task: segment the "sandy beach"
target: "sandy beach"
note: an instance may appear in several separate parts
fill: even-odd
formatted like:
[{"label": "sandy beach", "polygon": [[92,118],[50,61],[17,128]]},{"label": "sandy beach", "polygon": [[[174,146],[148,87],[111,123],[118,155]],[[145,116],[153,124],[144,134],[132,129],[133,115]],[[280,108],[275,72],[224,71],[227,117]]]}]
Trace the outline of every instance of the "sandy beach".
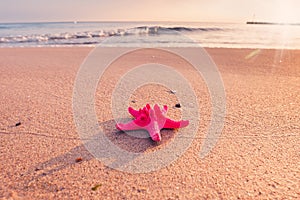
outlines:
[{"label": "sandy beach", "polygon": [[[300,50],[217,49],[206,49],[218,67],[223,80],[226,94],[226,111],[225,124],[222,134],[213,150],[204,159],[200,159],[199,154],[210,120],[211,108],[209,94],[204,81],[189,68],[184,61],[173,58],[171,54],[164,54],[151,48],[123,58],[112,64],[99,84],[96,95],[96,110],[99,123],[106,131],[110,140],[127,151],[148,153],[166,147],[177,131],[162,131],[162,143],[157,145],[150,140],[130,137],[117,131],[110,109],[111,95],[115,85],[129,65],[137,65],[148,59],[174,67],[189,80],[198,98],[200,118],[199,128],[191,145],[185,153],[170,165],[154,172],[138,174],[126,173],[107,167],[87,151],[77,132],[73,119],[72,104],[73,89],[76,75],[81,64],[92,48],[0,48],[0,156],[0,199],[182,199],[300,199]],[[180,109],[173,107],[177,102],[176,96],[160,86],[149,85],[136,91],[131,97],[130,105],[136,108],[157,102],[169,105],[170,109],[168,115],[178,120],[181,115]],[[150,97],[146,91],[152,91]]]}]

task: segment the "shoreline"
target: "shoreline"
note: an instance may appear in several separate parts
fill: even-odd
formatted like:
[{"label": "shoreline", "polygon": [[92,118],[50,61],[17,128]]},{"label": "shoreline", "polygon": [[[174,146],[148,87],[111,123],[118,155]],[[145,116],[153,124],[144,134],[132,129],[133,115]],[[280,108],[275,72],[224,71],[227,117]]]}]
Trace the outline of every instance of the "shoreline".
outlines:
[{"label": "shoreline", "polygon": [[[260,48],[242,47],[238,47],[240,48],[234,47],[202,47],[198,46],[200,47],[144,47],[149,49],[162,48],[194,48],[213,49],[232,49],[251,50],[266,50],[287,51],[299,51],[300,49],[300,48]],[[58,48],[56,49],[63,48],[61,49],[67,48],[65,49],[72,48],[87,48],[94,49],[98,47],[94,46],[86,46],[82,45],[76,46],[64,46],[58,45],[60,46],[23,46],[13,47],[15,46],[7,47],[1,47],[0,45],[0,49],[16,49],[21,48],[19,49],[24,49],[29,48],[27,49],[42,48],[46,48],[44,49],[51,48]],[[112,47],[110,48],[122,48],[124,47]],[[132,47],[128,47],[129,49],[130,48]],[[105,46],[104,48],[106,48]]]}]

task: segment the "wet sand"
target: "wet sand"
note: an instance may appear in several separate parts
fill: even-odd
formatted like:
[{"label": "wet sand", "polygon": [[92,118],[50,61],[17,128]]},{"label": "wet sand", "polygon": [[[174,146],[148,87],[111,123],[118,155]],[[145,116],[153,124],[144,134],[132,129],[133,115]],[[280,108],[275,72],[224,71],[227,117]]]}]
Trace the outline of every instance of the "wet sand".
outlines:
[{"label": "wet sand", "polygon": [[[122,58],[113,64],[99,83],[96,94],[96,111],[99,123],[113,143],[128,151],[149,153],[165,148],[173,139],[177,131],[162,131],[162,143],[156,144],[149,139],[134,138],[116,131],[112,114],[110,110],[112,92],[117,81],[131,66],[141,64],[146,60],[165,64],[174,67],[189,80],[196,93],[199,105],[200,121],[196,136],[188,150],[174,162],[168,166],[150,173],[134,174],[111,169],[95,158],[85,147],[77,132],[73,118],[72,105],[72,97],[75,78],[80,65],[91,50],[90,48],[0,48],[0,114],[0,156],[0,198],[9,199],[59,199],[63,198],[74,199],[82,198],[87,199],[246,199],[296,199],[300,197],[300,74],[300,50],[210,49],[206,49],[217,65],[223,80],[226,94],[226,114],[224,128],[218,142],[209,155],[201,160],[199,153],[209,125],[211,114],[211,105],[208,91],[204,81],[185,62],[169,54],[149,49]],[[148,103],[168,104],[170,108],[168,115],[175,119],[181,118],[181,109],[173,107],[179,101],[174,94],[169,93],[168,89],[154,84],[139,88],[130,98],[129,105],[138,108]]]}]

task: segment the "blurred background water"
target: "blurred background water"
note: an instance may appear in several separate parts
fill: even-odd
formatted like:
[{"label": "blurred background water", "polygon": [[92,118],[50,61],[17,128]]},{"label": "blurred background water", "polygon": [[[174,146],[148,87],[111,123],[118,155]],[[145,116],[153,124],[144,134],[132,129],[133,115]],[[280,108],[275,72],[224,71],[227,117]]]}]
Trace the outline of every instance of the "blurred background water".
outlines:
[{"label": "blurred background water", "polygon": [[[95,46],[100,43],[107,41],[108,38],[114,37],[115,46],[130,46],[145,42],[152,46],[163,45],[169,47],[176,47],[192,46],[196,43],[203,47],[247,48],[284,49],[300,49],[300,25],[271,25],[257,24],[235,23],[176,22],[50,22],[48,23],[4,23],[0,24],[0,47],[15,47],[70,46]],[[182,40],[182,35],[187,40]]]}]

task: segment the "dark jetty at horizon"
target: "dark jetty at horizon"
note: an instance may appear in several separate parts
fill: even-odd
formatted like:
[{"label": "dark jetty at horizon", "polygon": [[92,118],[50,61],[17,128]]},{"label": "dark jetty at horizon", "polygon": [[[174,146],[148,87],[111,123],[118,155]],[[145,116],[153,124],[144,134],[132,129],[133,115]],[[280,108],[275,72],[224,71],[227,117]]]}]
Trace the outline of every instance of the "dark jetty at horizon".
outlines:
[{"label": "dark jetty at horizon", "polygon": [[300,23],[280,23],[270,22],[266,22],[252,21],[247,21],[246,24],[251,24],[266,25],[300,25]]}]

